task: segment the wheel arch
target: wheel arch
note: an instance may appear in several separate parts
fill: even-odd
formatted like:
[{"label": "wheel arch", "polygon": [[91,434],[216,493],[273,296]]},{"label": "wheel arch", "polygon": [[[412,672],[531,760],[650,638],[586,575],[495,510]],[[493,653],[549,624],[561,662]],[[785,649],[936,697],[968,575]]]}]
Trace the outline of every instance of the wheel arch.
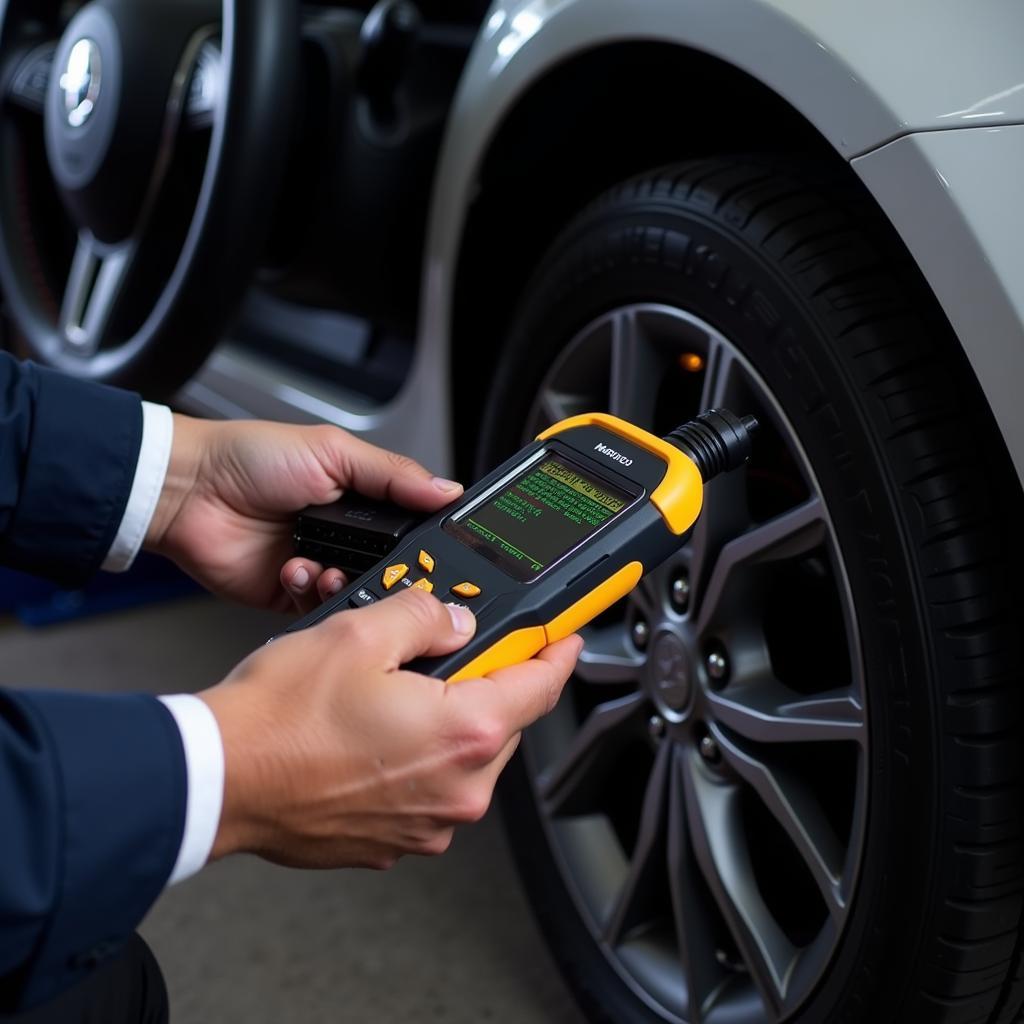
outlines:
[{"label": "wheel arch", "polygon": [[[498,357],[505,326],[544,251],[576,214],[612,185],[651,168],[698,156],[758,151],[801,152],[848,166],[802,116],[765,86],[733,66],[698,51],[670,43],[649,40],[611,43],[576,54],[531,83],[498,123],[477,163],[455,258],[450,309],[451,375],[454,395],[482,397],[470,387],[471,380],[486,378]],[[707,90],[709,99],[679,119],[677,98],[699,85]],[[464,432],[456,430],[456,461],[463,473],[470,470],[471,451],[457,449]],[[468,423],[479,422],[478,409],[462,400],[457,407]]]},{"label": "wheel arch", "polygon": [[[627,34],[597,33],[567,15],[605,7],[604,0],[536,0],[532,3],[496,5],[472,56],[453,111],[437,177],[427,247],[421,334],[428,341],[420,353],[447,366],[458,418],[464,423],[478,422],[483,395],[473,386],[492,369],[505,323],[541,253],[573,215],[611,184],[657,165],[711,153],[764,151],[811,154],[849,175],[906,237],[907,222],[888,217],[886,206],[898,197],[864,185],[850,170],[850,159],[931,124],[918,107],[914,121],[907,121],[917,96],[886,97],[859,79],[847,55],[832,51],[813,31],[760,0],[745,0],[743,6],[770,24],[774,45],[771,74],[757,75],[711,51],[713,46],[686,45],[685,33],[647,32],[636,26]],[[837,116],[823,123],[819,96],[794,103],[792,72],[781,72],[784,32],[792,61],[800,54],[809,62],[804,77],[810,94],[818,87],[836,101]],[[542,8],[534,38],[501,49],[518,12]],[[456,429],[456,463],[462,472],[469,471],[467,433]],[[666,5],[653,2],[635,7],[638,15]],[[530,50],[546,31],[550,35],[540,53]],[[837,95],[837,75],[844,79],[843,96]],[[996,410],[1005,438],[1013,438]],[[504,18],[505,36],[494,26]]]}]

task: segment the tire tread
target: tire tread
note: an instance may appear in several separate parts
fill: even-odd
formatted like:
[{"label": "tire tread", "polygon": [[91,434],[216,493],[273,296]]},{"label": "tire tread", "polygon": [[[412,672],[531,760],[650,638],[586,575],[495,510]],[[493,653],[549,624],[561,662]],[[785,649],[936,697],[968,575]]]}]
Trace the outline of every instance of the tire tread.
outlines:
[{"label": "tire tread", "polygon": [[[1008,552],[1020,553],[1013,533],[1021,507],[1020,488],[960,346],[912,263],[868,199],[833,170],[768,155],[697,160],[635,177],[595,200],[562,235],[537,275],[542,289],[549,280],[576,287],[607,260],[610,247],[627,260],[651,261],[695,273],[704,257],[694,244],[673,248],[667,229],[608,227],[619,216],[684,210],[726,229],[782,270],[835,346],[881,445],[906,545],[921,566],[914,581],[928,617],[925,627],[937,677],[942,782],[951,798],[941,822],[934,891],[913,978],[908,980],[902,1019],[937,1024],[1010,1024],[1024,1000],[1024,880],[1020,638],[1013,624],[1022,604]],[[732,280],[724,267],[716,289],[734,288],[737,302],[747,301],[752,285]],[[593,259],[580,258],[579,240],[590,240]],[[558,293],[549,288],[544,301],[558,302]]]}]

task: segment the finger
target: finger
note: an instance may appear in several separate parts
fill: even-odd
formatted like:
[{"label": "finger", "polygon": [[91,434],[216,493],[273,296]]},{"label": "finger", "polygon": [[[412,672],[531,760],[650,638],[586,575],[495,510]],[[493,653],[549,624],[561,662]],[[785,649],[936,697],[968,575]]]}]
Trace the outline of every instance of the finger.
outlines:
[{"label": "finger", "polygon": [[321,601],[325,601],[340,592],[348,582],[346,575],[340,570],[332,568],[324,571],[319,577],[316,584]]},{"label": "finger", "polygon": [[338,430],[328,453],[329,468],[342,488],[355,490],[371,498],[390,501],[411,508],[435,512],[463,494],[463,486],[456,482],[436,477],[414,460],[371,444]]},{"label": "finger", "polygon": [[312,560],[301,558],[292,558],[281,569],[280,578],[285,591],[289,594],[301,612],[311,612],[323,602],[313,583],[324,573],[323,566]]},{"label": "finger", "polygon": [[350,623],[356,624],[360,640],[372,654],[376,663],[387,669],[395,669],[417,657],[447,654],[459,649],[472,637],[476,629],[476,617],[463,606],[447,605],[424,591],[408,588],[369,607],[358,609],[350,613]]},{"label": "finger", "polygon": [[575,667],[583,642],[579,635],[573,635],[545,648],[533,659],[518,665],[494,671],[486,678],[461,682],[453,686],[456,698],[473,702],[475,713],[487,718],[497,716],[505,725],[510,736],[521,731],[553,709]]}]

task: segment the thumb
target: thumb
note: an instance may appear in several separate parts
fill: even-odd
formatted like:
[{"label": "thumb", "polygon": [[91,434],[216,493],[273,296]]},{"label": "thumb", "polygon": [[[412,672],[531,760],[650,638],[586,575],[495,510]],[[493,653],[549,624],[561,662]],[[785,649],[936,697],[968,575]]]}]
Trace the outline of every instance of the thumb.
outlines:
[{"label": "thumb", "polygon": [[447,605],[423,591],[410,588],[367,607],[345,613],[356,627],[359,637],[374,654],[377,663],[389,669],[395,669],[419,656],[434,656],[450,653],[463,647],[476,632],[476,619],[472,612],[463,606]]}]

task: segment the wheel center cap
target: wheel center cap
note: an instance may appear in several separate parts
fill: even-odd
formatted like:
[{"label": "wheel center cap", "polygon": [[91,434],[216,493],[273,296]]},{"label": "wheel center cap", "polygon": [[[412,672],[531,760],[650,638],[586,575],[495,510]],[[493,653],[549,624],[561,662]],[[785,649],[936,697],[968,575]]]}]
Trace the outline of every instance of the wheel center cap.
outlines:
[{"label": "wheel center cap", "polygon": [[678,714],[688,707],[692,694],[692,675],[691,660],[685,644],[672,632],[662,632],[656,639],[652,647],[649,663],[653,699],[667,709]]}]

